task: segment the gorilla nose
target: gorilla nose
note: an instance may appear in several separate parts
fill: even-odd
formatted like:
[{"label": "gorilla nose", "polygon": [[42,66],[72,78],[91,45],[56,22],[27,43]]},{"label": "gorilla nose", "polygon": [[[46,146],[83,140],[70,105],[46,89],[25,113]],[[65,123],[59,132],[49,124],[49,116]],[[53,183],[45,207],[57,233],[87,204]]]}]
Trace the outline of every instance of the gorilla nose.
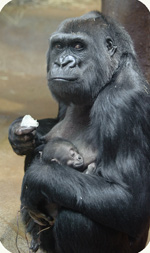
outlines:
[{"label": "gorilla nose", "polygon": [[74,57],[70,55],[62,57],[59,59],[59,64],[61,67],[65,67],[66,66],[72,68],[76,66],[76,61],[75,57]]},{"label": "gorilla nose", "polygon": [[83,160],[81,156],[79,154],[77,158],[80,162],[81,161]]}]

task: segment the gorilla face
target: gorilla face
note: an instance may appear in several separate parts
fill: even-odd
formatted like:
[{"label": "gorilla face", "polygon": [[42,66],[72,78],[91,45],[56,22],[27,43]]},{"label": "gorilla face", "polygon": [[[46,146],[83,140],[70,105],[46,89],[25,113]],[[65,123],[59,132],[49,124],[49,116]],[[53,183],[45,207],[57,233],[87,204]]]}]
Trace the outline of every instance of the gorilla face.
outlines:
[{"label": "gorilla face", "polygon": [[99,15],[95,12],[90,12],[92,13],[82,16],[82,17],[64,21],[50,39],[50,45],[47,58],[48,62],[47,66],[48,76],[48,85],[53,95],[59,102],[63,102],[67,104],[74,103],[74,104],[83,105],[92,104],[95,99],[103,87],[110,81],[115,70],[118,66],[120,55],[112,36],[110,36],[110,28],[105,19],[104,21],[99,13]]}]

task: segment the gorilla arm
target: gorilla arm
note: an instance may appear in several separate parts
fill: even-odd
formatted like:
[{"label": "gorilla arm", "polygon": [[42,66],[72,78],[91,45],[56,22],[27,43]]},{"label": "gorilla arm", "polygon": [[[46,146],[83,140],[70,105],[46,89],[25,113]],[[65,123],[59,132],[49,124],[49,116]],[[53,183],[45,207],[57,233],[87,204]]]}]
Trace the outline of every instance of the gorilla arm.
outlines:
[{"label": "gorilla arm", "polygon": [[8,138],[11,145],[15,153],[19,155],[28,155],[34,151],[35,147],[39,145],[39,141],[40,137],[48,133],[59,121],[63,119],[64,116],[66,111],[66,107],[64,104],[60,103],[59,106],[59,110],[57,118],[53,119],[46,119],[38,120],[39,124],[39,127],[38,127],[35,132],[35,128],[23,129],[20,126],[21,122],[23,117],[18,118],[10,125],[9,129],[9,133]]},{"label": "gorilla arm", "polygon": [[[42,203],[47,203],[54,202],[63,207],[79,212],[88,217],[88,218],[101,224],[125,233],[133,237],[138,235],[144,228],[148,220],[149,205],[148,196],[145,195],[147,185],[143,185],[141,181],[147,181],[147,175],[139,175],[138,177],[128,170],[124,176],[127,180],[123,182],[121,173],[115,178],[115,171],[114,176],[115,179],[110,181],[98,174],[92,175],[86,175],[70,168],[64,167],[56,163],[51,163],[50,165],[40,164],[38,160],[34,165],[32,164],[30,168],[26,173],[24,178],[21,197],[22,205],[25,206],[31,210],[36,210],[37,211]],[[137,202],[140,197],[141,201]],[[115,170],[115,167],[110,169]]]}]

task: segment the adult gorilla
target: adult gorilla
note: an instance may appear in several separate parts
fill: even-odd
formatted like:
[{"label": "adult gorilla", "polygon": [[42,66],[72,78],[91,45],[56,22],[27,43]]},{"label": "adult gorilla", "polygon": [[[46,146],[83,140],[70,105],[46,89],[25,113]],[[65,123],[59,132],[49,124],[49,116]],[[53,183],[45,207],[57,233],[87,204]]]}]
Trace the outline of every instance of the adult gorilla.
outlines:
[{"label": "adult gorilla", "polygon": [[[29,232],[37,238],[38,225],[33,221],[39,221],[33,218],[41,214],[46,217],[51,215],[48,208],[52,203],[56,203],[60,208],[54,224],[51,228],[40,233],[40,246],[48,252],[83,253],[113,253],[123,253],[138,252],[144,248],[146,242],[150,217],[150,103],[149,88],[138,66],[132,42],[129,36],[123,28],[110,19],[97,12],[92,12],[79,18],[69,19],[63,22],[55,33],[51,36],[48,54],[48,85],[53,95],[59,103],[67,105],[66,114],[63,106],[61,107],[59,124],[56,120],[49,120],[39,121],[40,125],[36,136],[44,135],[54,126],[48,136],[49,140],[54,137],[60,137],[70,141],[75,145],[88,165],[96,153],[96,170],[91,174],[86,174],[54,162],[47,164],[37,157],[32,161],[28,159],[26,164],[31,163],[25,174],[22,187],[21,201],[23,209],[23,218]],[[11,143],[18,154],[28,154],[28,158],[33,158],[34,148],[34,136],[19,128],[20,118],[11,125],[9,138]],[[33,219],[29,219],[28,212]],[[36,251],[35,245],[31,248]]]}]

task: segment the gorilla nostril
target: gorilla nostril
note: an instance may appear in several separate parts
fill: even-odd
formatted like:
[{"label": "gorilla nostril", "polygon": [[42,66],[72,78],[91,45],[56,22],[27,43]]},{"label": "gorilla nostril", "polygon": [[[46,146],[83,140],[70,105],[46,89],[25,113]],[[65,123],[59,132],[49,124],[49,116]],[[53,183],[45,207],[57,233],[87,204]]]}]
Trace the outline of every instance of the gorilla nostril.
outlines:
[{"label": "gorilla nostril", "polygon": [[79,154],[78,159],[78,160],[82,160],[82,158]]}]

